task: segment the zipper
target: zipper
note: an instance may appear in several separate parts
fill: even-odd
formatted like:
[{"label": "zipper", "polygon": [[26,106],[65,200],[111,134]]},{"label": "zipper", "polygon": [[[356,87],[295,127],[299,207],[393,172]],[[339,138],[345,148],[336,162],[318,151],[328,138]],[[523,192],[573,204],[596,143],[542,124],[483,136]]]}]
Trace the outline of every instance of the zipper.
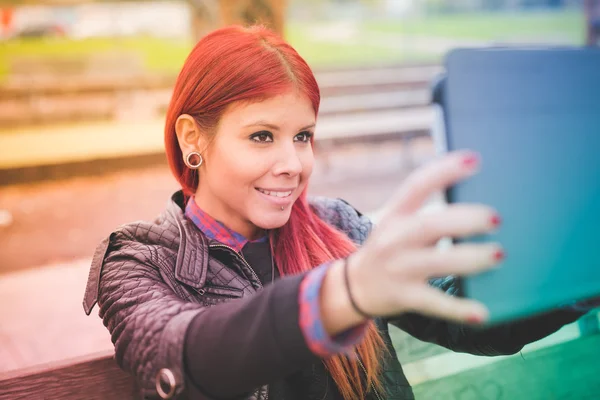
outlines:
[{"label": "zipper", "polygon": [[[242,254],[229,246],[222,244],[209,244],[209,248],[224,248],[229,250],[238,257],[251,272],[253,276],[260,288],[264,288],[260,280],[256,274],[253,269],[246,260]],[[265,385],[265,395],[264,400],[269,400],[269,390],[268,385]],[[259,390],[259,397],[260,395],[260,388]]]},{"label": "zipper", "polygon": [[[374,393],[378,400],[383,400],[377,391],[373,383],[371,383],[371,387]],[[358,362],[365,374],[365,378],[367,376],[367,372],[365,367],[360,358],[357,358]]]},{"label": "zipper", "polygon": [[256,274],[253,269],[245,259],[243,255],[231,247],[223,244],[211,244],[210,243],[209,248],[224,248],[229,250],[237,256],[238,256],[241,261],[245,264],[251,272],[253,276],[258,284],[260,288],[264,288],[260,280]]}]

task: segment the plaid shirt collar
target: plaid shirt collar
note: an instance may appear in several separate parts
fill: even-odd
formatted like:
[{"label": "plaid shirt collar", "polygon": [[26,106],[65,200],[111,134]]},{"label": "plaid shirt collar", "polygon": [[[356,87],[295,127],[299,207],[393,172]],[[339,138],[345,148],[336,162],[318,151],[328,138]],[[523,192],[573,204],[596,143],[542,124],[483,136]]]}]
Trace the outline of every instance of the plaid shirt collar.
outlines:
[{"label": "plaid shirt collar", "polygon": [[[194,200],[194,196],[191,196],[187,203],[185,211],[185,216],[189,219],[210,239],[217,241],[230,247],[236,251],[241,252],[242,248],[250,241],[242,235],[228,228],[223,224],[213,218],[201,209]],[[267,235],[251,242],[262,242],[267,240]]]}]

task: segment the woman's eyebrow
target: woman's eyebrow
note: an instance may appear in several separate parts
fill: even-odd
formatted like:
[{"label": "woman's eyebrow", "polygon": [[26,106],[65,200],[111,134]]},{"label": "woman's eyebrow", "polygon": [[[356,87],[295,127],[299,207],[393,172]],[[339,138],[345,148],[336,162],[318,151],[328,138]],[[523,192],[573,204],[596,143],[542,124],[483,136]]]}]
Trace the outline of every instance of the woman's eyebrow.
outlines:
[{"label": "woman's eyebrow", "polygon": [[[244,126],[245,127],[261,126],[266,127],[272,130],[280,130],[280,127],[278,126],[263,120],[259,120]],[[316,126],[315,122],[305,126],[299,129],[299,131],[302,131],[308,129],[314,128]]]},{"label": "woman's eyebrow", "polygon": [[310,124],[304,127],[300,128],[300,132],[301,131],[314,128],[316,125],[317,124],[313,123],[311,124]]},{"label": "woman's eyebrow", "polygon": [[263,120],[260,120],[246,125],[243,127],[261,126],[266,127],[273,130],[279,130],[280,128],[276,125],[269,123]]}]

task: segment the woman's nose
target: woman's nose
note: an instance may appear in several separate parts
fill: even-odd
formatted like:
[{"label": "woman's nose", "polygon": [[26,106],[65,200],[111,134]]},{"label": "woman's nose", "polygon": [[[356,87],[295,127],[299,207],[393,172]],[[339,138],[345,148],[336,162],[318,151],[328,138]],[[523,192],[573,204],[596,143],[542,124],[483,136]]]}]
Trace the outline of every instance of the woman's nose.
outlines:
[{"label": "woman's nose", "polygon": [[284,173],[290,175],[296,175],[302,173],[303,166],[297,149],[293,146],[285,146],[285,149],[281,149],[281,153],[276,166],[275,171],[278,174]]}]

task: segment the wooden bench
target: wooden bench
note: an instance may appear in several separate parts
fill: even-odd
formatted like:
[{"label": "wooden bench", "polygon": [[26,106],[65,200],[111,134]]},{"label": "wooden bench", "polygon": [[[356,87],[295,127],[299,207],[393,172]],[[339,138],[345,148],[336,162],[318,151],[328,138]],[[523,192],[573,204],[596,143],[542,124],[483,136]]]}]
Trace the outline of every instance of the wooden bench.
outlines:
[{"label": "wooden bench", "polygon": [[345,114],[371,111],[395,109],[400,109],[425,106],[430,102],[431,94],[429,89],[425,88],[418,88],[416,89],[410,89],[398,90],[387,92],[378,92],[336,96],[331,96],[322,98],[319,110],[319,116]]},{"label": "wooden bench", "polygon": [[402,168],[410,168],[414,167],[411,150],[412,143],[414,139],[430,137],[430,132],[433,121],[433,111],[431,107],[417,107],[397,110],[391,110],[360,114],[333,116],[320,119],[317,126],[315,146],[318,151],[318,155],[324,164],[324,171],[328,170],[330,154],[337,149],[350,145],[359,144],[370,146],[392,141],[401,141],[403,145],[399,158],[402,162]]},{"label": "wooden bench", "polygon": [[[134,87],[144,87],[139,81],[129,89],[112,93],[103,91],[82,93],[69,93],[67,89],[63,94],[50,96],[34,95],[30,97],[0,98],[0,126],[8,127],[65,121],[70,122],[101,119],[105,120],[118,119],[121,114],[134,115],[142,118],[165,114],[172,93],[170,89],[158,90],[132,89]],[[379,92],[333,95],[322,99],[319,111],[319,116],[362,113],[371,111],[401,109],[426,106],[430,98],[430,91],[424,87],[414,89],[402,89],[386,92]]]},{"label": "wooden bench", "polygon": [[34,399],[89,400],[136,400],[141,399],[138,388],[133,377],[118,368],[112,353],[93,354],[82,358],[63,361],[59,363],[16,371],[8,374],[0,375],[0,400]]},{"label": "wooden bench", "polygon": [[[415,365],[420,361],[439,358],[440,354],[447,357],[446,362],[436,361],[434,369],[447,369],[454,364],[460,363],[461,354],[452,353],[438,346],[421,342],[403,333],[404,343],[399,346],[396,332],[395,345],[408,378],[412,377],[416,399],[481,400],[509,400],[596,399],[600,389],[600,334],[586,335],[553,344],[552,337],[547,338],[550,345],[539,346],[520,355],[501,357],[479,357],[483,362],[455,373],[451,372],[440,379],[432,379],[415,382]],[[0,400],[33,399],[47,399],[78,400],[82,398],[93,400],[140,400],[137,385],[132,377],[118,368],[111,353],[101,353],[46,366],[18,371],[0,376]]]},{"label": "wooden bench", "polygon": [[[108,67],[98,68],[95,63],[67,59],[48,62],[27,58],[12,68],[22,71],[0,86],[0,126],[11,127],[43,123],[118,119],[120,114],[137,115],[145,113],[155,116],[164,114],[170,100],[174,77],[143,73],[140,68],[126,67],[117,72]],[[322,72],[316,72],[322,95],[321,115],[337,114],[423,106],[429,101],[428,84],[442,68],[438,66],[409,66]],[[66,80],[64,74],[51,72],[60,70],[64,63],[64,71],[71,71]],[[132,62],[116,62],[107,64],[123,66]],[[86,73],[90,68],[100,69],[100,73]],[[107,61],[97,63],[103,66]]]},{"label": "wooden bench", "polygon": [[[75,125],[42,130],[36,129],[21,129],[10,135],[0,135],[0,148],[6,149],[0,156],[0,184],[10,184],[37,181],[83,175],[92,175],[125,168],[140,167],[164,162],[163,119],[156,119],[150,121],[136,122],[136,129],[132,129],[131,123],[101,123],[86,125]],[[398,159],[411,164],[410,150],[413,139],[428,137],[433,116],[431,107],[410,108],[344,115],[329,116],[320,118],[317,126],[315,147],[318,155],[327,167],[328,157],[334,150],[347,145],[376,145],[389,141],[403,141],[402,152]],[[85,132],[86,140],[80,140],[82,132]],[[122,139],[126,132],[127,141]],[[67,147],[61,143],[71,143]]]}]

